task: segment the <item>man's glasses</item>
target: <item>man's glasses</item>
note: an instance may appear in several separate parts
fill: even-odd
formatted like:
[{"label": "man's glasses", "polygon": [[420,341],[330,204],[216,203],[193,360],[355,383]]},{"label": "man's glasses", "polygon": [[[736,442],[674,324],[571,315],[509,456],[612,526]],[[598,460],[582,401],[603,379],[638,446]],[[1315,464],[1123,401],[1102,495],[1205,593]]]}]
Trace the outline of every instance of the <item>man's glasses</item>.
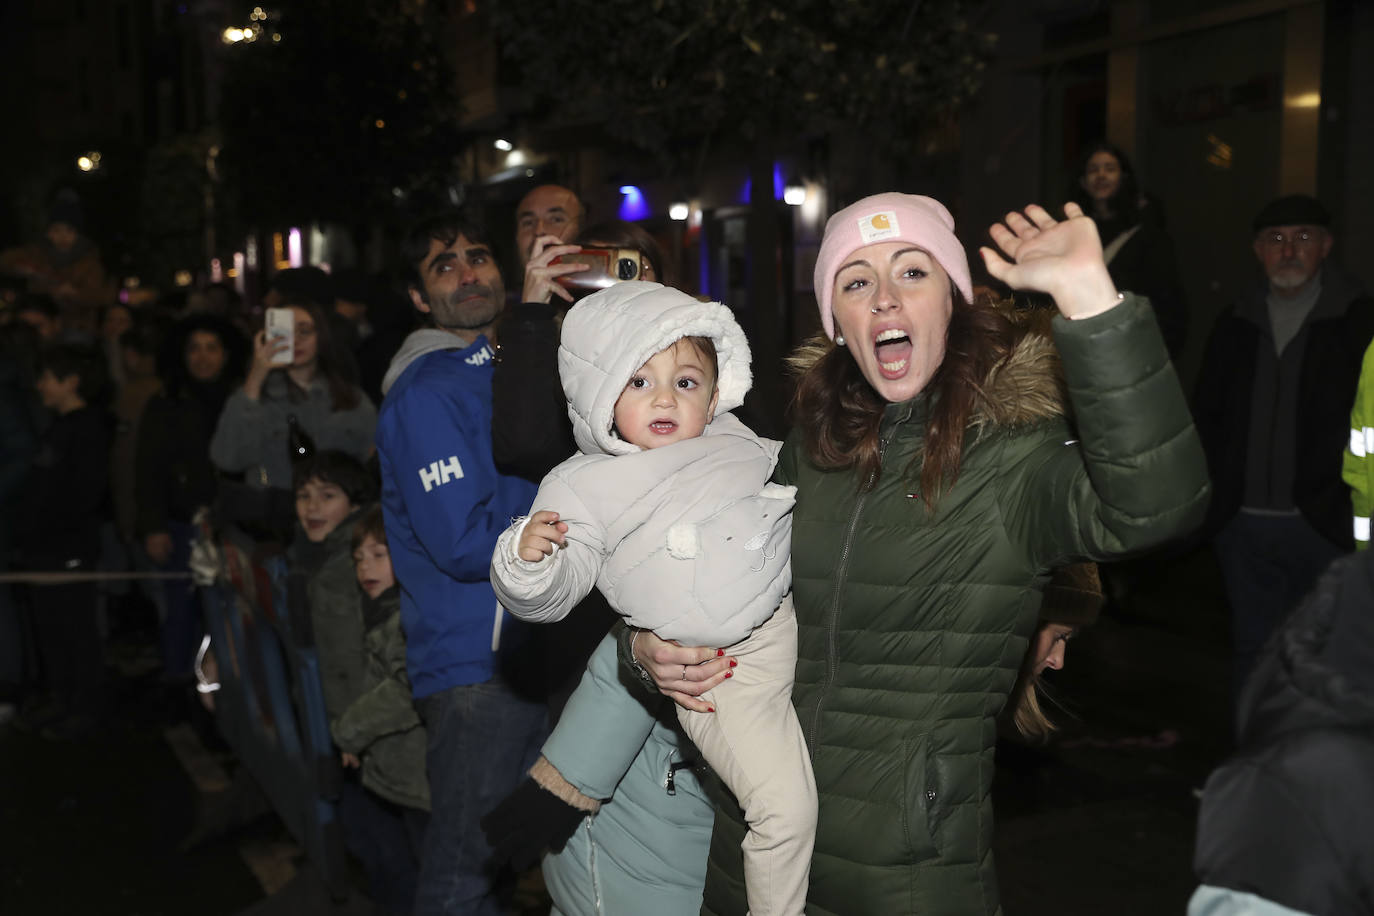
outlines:
[{"label": "man's glasses", "polygon": [[1263,244],[1272,249],[1280,249],[1289,244],[1295,247],[1309,247],[1317,244],[1322,239],[1321,230],[1299,230],[1289,234],[1278,232],[1265,233],[1261,238]]}]

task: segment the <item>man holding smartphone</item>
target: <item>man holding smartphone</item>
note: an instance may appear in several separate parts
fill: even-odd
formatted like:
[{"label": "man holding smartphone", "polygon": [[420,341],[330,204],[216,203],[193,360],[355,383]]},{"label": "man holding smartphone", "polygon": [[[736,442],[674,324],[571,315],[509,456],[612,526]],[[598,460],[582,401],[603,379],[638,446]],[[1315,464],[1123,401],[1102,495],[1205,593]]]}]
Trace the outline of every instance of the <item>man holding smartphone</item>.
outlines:
[{"label": "man holding smartphone", "polygon": [[466,214],[454,212],[418,224],[406,238],[405,253],[414,273],[409,296],[430,325],[408,336],[383,379],[384,400],[378,423],[377,446],[382,472],[382,504],[393,565],[401,590],[401,617],[407,640],[407,669],[416,705],[425,726],[432,812],[422,851],[416,914],[502,914],[490,852],[477,820],[513,789],[534,760],[546,730],[541,678],[515,672],[532,664],[521,623],[504,612],[488,580],[490,554],[510,518],[527,512],[536,490],[531,482],[496,471],[492,455],[492,328],[504,301],[504,284],[485,231]]}]

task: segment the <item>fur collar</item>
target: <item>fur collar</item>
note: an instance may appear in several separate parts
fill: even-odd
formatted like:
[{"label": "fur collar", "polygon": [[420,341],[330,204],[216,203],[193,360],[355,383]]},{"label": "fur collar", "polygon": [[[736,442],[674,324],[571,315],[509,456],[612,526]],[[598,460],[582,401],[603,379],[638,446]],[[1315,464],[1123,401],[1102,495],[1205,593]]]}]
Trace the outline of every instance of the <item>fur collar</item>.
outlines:
[{"label": "fur collar", "polygon": [[1034,327],[1026,327],[1007,359],[992,370],[984,381],[983,392],[970,422],[971,428],[981,431],[996,428],[1014,428],[1070,415],[1061,362],[1053,342],[1046,332]]},{"label": "fur collar", "polygon": [[[970,428],[979,434],[999,428],[1015,428],[1071,415],[1060,359],[1049,333],[1049,320],[1039,312],[1025,313],[1018,312],[1010,317],[1022,330],[1008,358],[993,369],[983,381],[982,394],[970,422]],[[787,360],[789,366],[798,376],[810,369],[836,345],[822,335],[817,335],[800,345]]]}]

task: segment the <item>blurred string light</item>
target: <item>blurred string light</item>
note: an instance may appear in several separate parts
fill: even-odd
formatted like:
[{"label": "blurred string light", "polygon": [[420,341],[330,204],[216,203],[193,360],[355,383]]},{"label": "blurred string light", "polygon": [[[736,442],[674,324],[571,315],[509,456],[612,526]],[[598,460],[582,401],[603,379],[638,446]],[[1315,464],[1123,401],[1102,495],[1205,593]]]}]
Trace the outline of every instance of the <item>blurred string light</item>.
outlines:
[{"label": "blurred string light", "polygon": [[807,196],[807,188],[799,178],[794,176],[787,181],[784,188],[783,195],[783,199],[786,204],[792,206],[800,206],[805,203]]},{"label": "blurred string light", "polygon": [[690,205],[685,202],[679,201],[671,204],[669,208],[669,216],[671,220],[678,221],[686,221],[690,213]]},{"label": "blurred string light", "polygon": [[[250,24],[245,27],[228,27],[221,34],[222,41],[226,44],[251,43],[263,36],[265,24],[270,20],[275,20],[279,18],[278,14],[265,12],[262,7],[255,7],[250,14]],[[270,35],[272,42],[281,42],[281,34],[274,31]]]},{"label": "blurred string light", "polygon": [[97,151],[90,151],[78,157],[76,161],[77,168],[81,171],[86,172],[92,172],[98,170],[101,166],[101,153]]},{"label": "blurred string light", "polygon": [[503,138],[499,138],[494,141],[494,146],[497,150],[509,152],[513,149],[513,144],[508,140]]}]

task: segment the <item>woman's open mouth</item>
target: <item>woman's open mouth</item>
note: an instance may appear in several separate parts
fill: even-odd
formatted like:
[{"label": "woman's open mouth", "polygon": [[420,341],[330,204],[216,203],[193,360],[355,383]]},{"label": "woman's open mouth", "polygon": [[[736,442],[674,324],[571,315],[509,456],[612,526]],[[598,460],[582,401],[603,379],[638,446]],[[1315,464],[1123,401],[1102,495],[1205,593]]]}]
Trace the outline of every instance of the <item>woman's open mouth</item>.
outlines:
[{"label": "woman's open mouth", "polygon": [[913,349],[911,341],[907,333],[899,329],[887,329],[879,333],[875,340],[874,352],[878,362],[880,371],[884,377],[893,380],[903,377],[910,363],[910,357]]}]

